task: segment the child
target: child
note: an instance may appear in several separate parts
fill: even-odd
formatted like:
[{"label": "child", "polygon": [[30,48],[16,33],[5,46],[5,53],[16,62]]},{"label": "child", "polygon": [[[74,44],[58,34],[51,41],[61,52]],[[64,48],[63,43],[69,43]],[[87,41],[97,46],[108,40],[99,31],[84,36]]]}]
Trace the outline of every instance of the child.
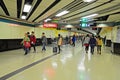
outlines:
[{"label": "child", "polygon": [[25,36],[22,41],[21,44],[23,44],[25,52],[24,56],[25,55],[27,55],[29,51],[29,47],[32,46],[30,44],[30,40],[27,33],[25,33]]}]

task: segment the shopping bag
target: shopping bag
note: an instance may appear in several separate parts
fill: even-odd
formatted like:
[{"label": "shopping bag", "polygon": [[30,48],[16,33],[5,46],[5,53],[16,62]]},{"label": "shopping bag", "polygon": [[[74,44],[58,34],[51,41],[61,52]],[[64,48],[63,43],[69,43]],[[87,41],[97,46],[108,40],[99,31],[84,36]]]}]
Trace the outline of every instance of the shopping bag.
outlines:
[{"label": "shopping bag", "polygon": [[24,41],[24,47],[28,48],[31,47],[30,42],[28,42]]},{"label": "shopping bag", "polygon": [[89,46],[89,44],[85,43],[84,46]]}]

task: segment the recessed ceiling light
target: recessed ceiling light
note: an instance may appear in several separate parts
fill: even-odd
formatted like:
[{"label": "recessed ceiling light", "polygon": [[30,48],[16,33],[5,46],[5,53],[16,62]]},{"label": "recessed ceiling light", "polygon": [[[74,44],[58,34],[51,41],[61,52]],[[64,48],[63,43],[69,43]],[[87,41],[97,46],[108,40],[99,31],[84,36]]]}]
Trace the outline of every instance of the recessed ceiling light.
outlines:
[{"label": "recessed ceiling light", "polygon": [[23,12],[29,12],[32,6],[28,4],[25,4],[24,7]]},{"label": "recessed ceiling light", "polygon": [[69,28],[73,28],[73,25],[67,25],[64,27]]},{"label": "recessed ceiling light", "polygon": [[21,19],[26,19],[26,17],[27,16],[23,15],[22,14]]}]

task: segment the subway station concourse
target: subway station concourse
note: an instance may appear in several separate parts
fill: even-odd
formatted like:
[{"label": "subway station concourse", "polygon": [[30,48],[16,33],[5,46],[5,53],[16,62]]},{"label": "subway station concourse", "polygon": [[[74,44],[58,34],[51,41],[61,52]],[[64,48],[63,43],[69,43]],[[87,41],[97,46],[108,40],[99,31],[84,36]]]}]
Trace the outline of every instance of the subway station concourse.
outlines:
[{"label": "subway station concourse", "polygon": [[0,0],[0,80],[120,80],[120,0]]}]

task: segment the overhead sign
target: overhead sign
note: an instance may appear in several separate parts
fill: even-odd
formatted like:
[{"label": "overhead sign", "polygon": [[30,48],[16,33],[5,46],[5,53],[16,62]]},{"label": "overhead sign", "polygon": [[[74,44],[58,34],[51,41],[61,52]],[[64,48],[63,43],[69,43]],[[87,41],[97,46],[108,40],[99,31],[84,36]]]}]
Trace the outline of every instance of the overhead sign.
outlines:
[{"label": "overhead sign", "polygon": [[81,21],[84,22],[88,22],[88,18],[82,18]]},{"label": "overhead sign", "polygon": [[43,27],[48,28],[57,28],[58,25],[54,23],[45,23],[44,22]]},{"label": "overhead sign", "polygon": [[83,27],[88,27],[88,19],[86,18],[82,18],[81,21],[80,26]]}]

